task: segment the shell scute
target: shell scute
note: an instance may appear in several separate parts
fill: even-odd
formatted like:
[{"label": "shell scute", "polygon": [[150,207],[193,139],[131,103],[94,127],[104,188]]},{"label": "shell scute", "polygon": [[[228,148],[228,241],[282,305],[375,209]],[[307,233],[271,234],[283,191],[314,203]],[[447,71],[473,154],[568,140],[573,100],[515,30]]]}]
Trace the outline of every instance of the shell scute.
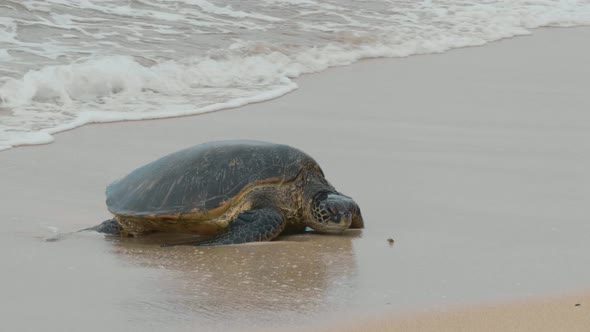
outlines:
[{"label": "shell scute", "polygon": [[297,149],[284,145],[255,141],[220,141],[202,144],[170,154],[137,169],[121,179],[108,186],[106,192],[108,208],[114,215],[140,217],[154,219],[172,217],[176,219],[190,217],[194,219],[209,219],[221,215],[238,195],[248,188],[260,185],[278,184],[294,180],[306,163],[316,163],[311,157]]}]

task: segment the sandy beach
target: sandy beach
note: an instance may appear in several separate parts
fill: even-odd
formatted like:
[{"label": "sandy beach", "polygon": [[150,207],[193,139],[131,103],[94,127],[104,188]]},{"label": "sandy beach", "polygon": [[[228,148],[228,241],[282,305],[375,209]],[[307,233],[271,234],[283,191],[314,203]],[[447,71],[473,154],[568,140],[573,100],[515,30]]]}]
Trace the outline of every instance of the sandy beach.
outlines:
[{"label": "sandy beach", "polygon": [[[56,135],[56,141],[48,145],[19,147],[0,152],[0,217],[4,222],[0,232],[2,275],[0,309],[3,327],[12,331],[140,331],[251,330],[302,327],[311,329],[346,324],[347,330],[404,331],[554,331],[564,323],[567,331],[587,331],[590,281],[589,225],[590,177],[590,65],[590,28],[536,29],[533,35],[438,54],[366,61],[299,78],[299,90],[271,101],[203,115],[159,120],[89,125]],[[209,248],[160,248],[161,236],[132,239],[107,239],[95,233],[80,233],[58,242],[43,242],[43,238],[92,226],[110,217],[104,202],[104,187],[135,168],[171,152],[207,141],[244,138],[286,143],[307,152],[321,164],[329,180],[340,191],[353,197],[361,205],[367,229],[336,236],[309,234],[285,237],[271,243]],[[500,325],[508,315],[514,324]]]},{"label": "sandy beach", "polygon": [[544,331],[573,331],[586,332],[590,324],[590,310],[587,305],[590,301],[590,297],[587,293],[582,295],[530,299],[492,305],[488,304],[476,306],[469,308],[448,308],[443,310],[426,312],[418,315],[399,315],[391,314],[362,322],[351,322],[324,329],[317,329],[317,331],[410,331],[418,332],[449,331],[461,332],[476,331],[486,332],[499,331],[523,332]]}]

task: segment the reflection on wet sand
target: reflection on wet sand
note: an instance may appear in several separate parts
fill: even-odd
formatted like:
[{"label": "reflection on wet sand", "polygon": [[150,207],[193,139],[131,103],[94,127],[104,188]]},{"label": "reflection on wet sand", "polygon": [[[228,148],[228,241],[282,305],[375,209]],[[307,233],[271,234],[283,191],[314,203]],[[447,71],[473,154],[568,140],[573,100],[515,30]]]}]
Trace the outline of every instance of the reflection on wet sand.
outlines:
[{"label": "reflection on wet sand", "polygon": [[113,251],[124,260],[126,264],[136,264],[143,267],[164,269],[173,273],[172,277],[157,281],[159,290],[167,304],[180,315],[188,315],[200,322],[204,321],[213,326],[220,324],[271,324],[279,321],[283,323],[291,316],[295,319],[304,313],[308,316],[315,314],[326,315],[347,301],[342,301],[357,282],[357,266],[352,242],[361,232],[350,230],[339,236],[307,234],[284,237],[279,241],[229,246],[207,247],[185,247],[162,248],[155,244],[163,242],[161,237],[153,236],[142,238],[113,240]]}]

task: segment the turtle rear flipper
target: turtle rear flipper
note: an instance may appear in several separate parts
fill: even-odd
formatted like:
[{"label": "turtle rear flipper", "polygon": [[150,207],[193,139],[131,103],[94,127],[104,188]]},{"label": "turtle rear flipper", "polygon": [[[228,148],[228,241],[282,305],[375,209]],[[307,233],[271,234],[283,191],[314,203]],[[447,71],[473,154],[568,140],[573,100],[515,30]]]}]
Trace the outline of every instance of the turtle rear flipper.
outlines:
[{"label": "turtle rear flipper", "polygon": [[98,225],[88,228],[81,230],[82,231],[94,231],[108,235],[114,236],[118,236],[122,235],[122,229],[118,222],[117,223],[116,219],[112,218],[105,221]]},{"label": "turtle rear flipper", "polygon": [[285,227],[287,222],[283,215],[275,209],[271,208],[263,208],[261,209],[247,210],[240,213],[235,220],[231,221],[226,229],[212,238],[206,240],[163,244],[164,247],[180,245],[209,246],[216,245],[237,244],[251,242],[270,241],[279,235]]},{"label": "turtle rear flipper", "polygon": [[112,236],[119,236],[124,234],[123,230],[117,221],[113,218],[105,221],[98,225],[80,230],[62,234],[57,234],[53,236],[44,239],[45,242],[55,242],[60,241],[80,232],[93,231],[106,234]]}]

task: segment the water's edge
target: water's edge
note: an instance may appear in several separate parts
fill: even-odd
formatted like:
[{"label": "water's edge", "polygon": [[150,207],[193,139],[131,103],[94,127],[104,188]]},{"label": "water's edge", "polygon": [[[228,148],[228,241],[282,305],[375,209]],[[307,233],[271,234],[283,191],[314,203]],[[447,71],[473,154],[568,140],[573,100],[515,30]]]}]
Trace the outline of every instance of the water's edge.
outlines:
[{"label": "water's edge", "polygon": [[[107,116],[102,112],[86,111],[72,122],[52,128],[44,129],[32,135],[29,142],[16,143],[6,146],[0,146],[0,152],[16,147],[25,146],[51,144],[54,140],[53,135],[66,131],[72,130],[88,124],[108,123],[132,121],[154,120],[198,115],[227,110],[244,106],[250,104],[263,102],[281,97],[297,89],[298,86],[296,82],[289,80],[285,85],[269,91],[265,91],[256,95],[247,97],[234,99],[224,102],[210,105],[192,110],[183,108],[173,111],[169,111],[164,114],[160,112],[148,113],[138,113],[112,112]],[[512,36],[500,38],[482,44],[448,48],[450,49],[441,52],[419,53],[402,56],[372,56],[370,55],[356,59],[349,63],[332,65],[320,70],[301,73],[293,78],[298,78],[302,75],[320,73],[331,68],[353,65],[360,61],[374,59],[391,59],[428,54],[439,54],[454,50],[465,48],[485,46],[500,41],[517,37],[529,36],[537,30],[544,29],[567,28],[565,29],[587,26],[585,25],[562,26],[544,26],[532,29],[526,34],[517,34]]]}]

